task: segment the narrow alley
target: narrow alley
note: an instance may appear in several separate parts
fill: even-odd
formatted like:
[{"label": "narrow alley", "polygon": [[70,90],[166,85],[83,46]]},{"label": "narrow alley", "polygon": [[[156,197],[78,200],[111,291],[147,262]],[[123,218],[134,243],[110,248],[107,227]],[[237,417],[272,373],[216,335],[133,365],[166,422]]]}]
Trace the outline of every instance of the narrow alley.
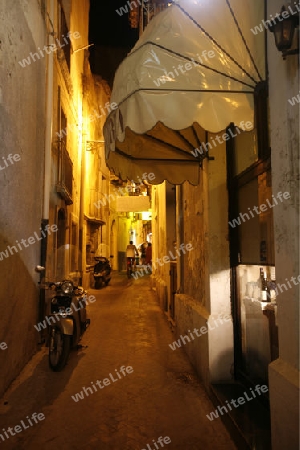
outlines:
[{"label": "narrow alley", "polygon": [[[155,293],[150,286],[151,279],[147,276],[129,282],[124,274],[114,274],[110,285],[100,290],[90,290],[89,293],[96,296],[96,301],[87,308],[91,323],[81,342],[82,348],[71,353],[68,363],[62,372],[54,373],[48,367],[47,347],[43,347],[32,359],[1,400],[0,413],[1,432],[6,439],[0,441],[2,449],[51,450],[91,449],[106,450],[155,450],[162,447],[181,450],[231,450],[236,449],[220,419],[210,420],[205,416],[215,409],[197,378],[182,349],[173,352],[168,345],[175,339],[157,302]],[[23,422],[22,431],[13,436],[4,431]],[[34,412],[39,419],[31,419]],[[81,392],[81,400],[76,394]]]}]

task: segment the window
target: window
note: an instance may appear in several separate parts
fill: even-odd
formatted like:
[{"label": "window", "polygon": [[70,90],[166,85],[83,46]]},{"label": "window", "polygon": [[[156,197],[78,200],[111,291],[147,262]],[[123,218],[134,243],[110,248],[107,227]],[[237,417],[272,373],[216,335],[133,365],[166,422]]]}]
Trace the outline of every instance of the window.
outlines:
[{"label": "window", "polygon": [[[239,262],[243,264],[264,264],[275,265],[274,254],[273,208],[274,206],[272,197],[271,182],[270,184],[271,175],[270,171],[263,173],[253,180],[240,188],[238,192],[238,207],[240,214],[241,224],[238,225],[239,231],[239,247],[240,253],[239,258]],[[264,211],[260,211],[259,207],[264,204],[266,206]]]},{"label": "window", "polygon": [[59,133],[58,150],[58,168],[56,189],[59,194],[65,201],[68,206],[73,203],[72,199],[73,175],[73,164],[67,150],[67,118],[61,106],[60,101],[60,88],[58,94],[58,128],[60,129]]},{"label": "window", "polygon": [[69,32],[64,11],[62,7],[60,7],[60,16],[59,37],[59,42],[64,54],[67,65],[70,72],[70,64],[71,46],[71,42],[69,36]]},{"label": "window", "polygon": [[234,139],[234,175],[238,175],[240,174],[258,160],[257,136],[256,129],[252,131],[238,131],[234,126],[233,130],[235,138]]},{"label": "window", "polygon": [[72,195],[73,173],[73,164],[71,160],[65,145],[65,141],[61,141],[59,147],[59,171],[58,176],[57,191],[60,195],[65,201],[67,205],[73,204]]}]

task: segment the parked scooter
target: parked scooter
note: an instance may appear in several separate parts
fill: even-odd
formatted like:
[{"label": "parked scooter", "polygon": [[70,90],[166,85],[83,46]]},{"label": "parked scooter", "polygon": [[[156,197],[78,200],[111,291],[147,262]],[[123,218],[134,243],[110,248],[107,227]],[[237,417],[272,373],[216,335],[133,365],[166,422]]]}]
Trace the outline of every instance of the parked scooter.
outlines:
[{"label": "parked scooter", "polygon": [[[46,289],[50,289],[54,290],[54,295],[51,300],[51,314],[47,316],[45,321],[49,326],[49,365],[53,371],[59,371],[63,369],[67,362],[71,348],[76,347],[80,340],[83,333],[90,323],[90,319],[86,318],[87,292],[81,286],[77,286],[72,280],[64,280],[57,282],[46,282],[42,283],[42,287]],[[37,270],[40,271],[45,268],[38,266]]]},{"label": "parked scooter", "polygon": [[109,261],[106,257],[101,256],[95,257],[94,258],[97,262],[97,263],[94,267],[94,274],[95,288],[98,289],[104,284],[107,286],[111,279],[111,266]]}]

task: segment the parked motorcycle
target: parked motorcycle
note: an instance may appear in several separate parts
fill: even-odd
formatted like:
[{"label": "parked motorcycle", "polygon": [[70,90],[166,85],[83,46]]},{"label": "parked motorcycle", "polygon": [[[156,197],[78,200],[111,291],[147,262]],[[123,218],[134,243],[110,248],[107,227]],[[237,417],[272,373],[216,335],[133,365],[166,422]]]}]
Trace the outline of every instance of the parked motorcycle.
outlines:
[{"label": "parked motorcycle", "polygon": [[94,257],[94,258],[97,262],[95,266],[94,267],[94,274],[95,288],[98,289],[104,284],[107,286],[111,279],[111,271],[112,271],[111,267],[110,262],[107,258],[102,256],[97,256],[99,257]]},{"label": "parked motorcycle", "polygon": [[[44,323],[49,325],[49,365],[53,371],[59,371],[63,369],[67,362],[71,348],[76,347],[80,340],[83,333],[91,322],[86,316],[87,292],[80,286],[76,285],[73,280],[64,280],[56,282],[43,282],[41,287],[45,289],[51,289],[55,292],[51,300],[51,311],[49,315],[45,317]],[[40,270],[45,268],[39,267]]]}]

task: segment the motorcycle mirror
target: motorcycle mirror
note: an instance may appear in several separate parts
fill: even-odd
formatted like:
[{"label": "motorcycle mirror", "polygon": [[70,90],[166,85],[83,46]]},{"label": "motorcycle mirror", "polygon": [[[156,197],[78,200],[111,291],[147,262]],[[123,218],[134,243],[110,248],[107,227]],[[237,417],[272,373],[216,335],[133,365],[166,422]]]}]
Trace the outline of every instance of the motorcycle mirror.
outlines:
[{"label": "motorcycle mirror", "polygon": [[35,267],[36,272],[41,272],[45,270],[45,267],[38,265]]}]

